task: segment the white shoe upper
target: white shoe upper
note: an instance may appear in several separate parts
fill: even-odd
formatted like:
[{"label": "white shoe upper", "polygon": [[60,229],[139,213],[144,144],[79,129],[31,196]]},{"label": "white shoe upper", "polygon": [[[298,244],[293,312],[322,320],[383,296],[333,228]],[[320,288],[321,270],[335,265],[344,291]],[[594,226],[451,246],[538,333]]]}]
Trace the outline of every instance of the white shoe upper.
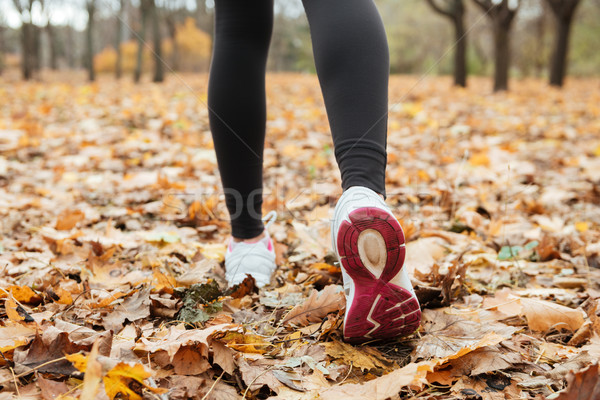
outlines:
[{"label": "white shoe upper", "polygon": [[244,280],[248,274],[254,277],[257,286],[262,287],[270,283],[272,275],[276,268],[274,246],[267,229],[272,224],[276,218],[276,212],[271,212],[264,218],[269,220],[265,228],[265,237],[255,243],[235,242],[231,238],[228,244],[225,259],[226,278],[230,286],[238,284]]}]

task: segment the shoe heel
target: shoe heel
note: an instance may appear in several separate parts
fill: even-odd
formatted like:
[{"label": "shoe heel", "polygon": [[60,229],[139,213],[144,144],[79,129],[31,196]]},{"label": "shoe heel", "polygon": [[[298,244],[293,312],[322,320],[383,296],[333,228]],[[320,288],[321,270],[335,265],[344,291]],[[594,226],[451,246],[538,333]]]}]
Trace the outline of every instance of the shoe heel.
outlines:
[{"label": "shoe heel", "polygon": [[344,335],[347,341],[357,343],[376,338],[389,338],[407,335],[415,331],[420,326],[421,312],[418,301],[410,291],[402,287],[389,283],[402,269],[405,257],[405,237],[398,221],[391,215],[383,210],[373,207],[364,207],[349,213],[349,220],[342,223],[338,232],[337,247],[341,262],[346,272],[354,281],[354,293],[351,304],[347,305],[344,327]]}]

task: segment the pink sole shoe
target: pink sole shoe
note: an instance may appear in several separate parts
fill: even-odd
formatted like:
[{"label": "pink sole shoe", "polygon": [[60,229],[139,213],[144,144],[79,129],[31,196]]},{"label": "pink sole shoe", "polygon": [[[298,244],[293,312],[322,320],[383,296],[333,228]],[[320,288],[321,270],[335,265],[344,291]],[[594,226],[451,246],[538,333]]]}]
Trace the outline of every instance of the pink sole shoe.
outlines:
[{"label": "pink sole shoe", "polygon": [[[349,220],[342,221],[339,227],[336,240],[338,253],[344,272],[350,279],[350,293],[346,292],[347,298],[346,313],[344,325],[344,339],[350,342],[359,343],[374,339],[387,339],[409,335],[418,329],[421,321],[421,312],[419,303],[403,268],[405,256],[405,239],[401,226],[392,214],[379,207],[362,207],[348,213]],[[399,275],[401,280],[393,279]],[[391,283],[392,279],[400,284]]]}]

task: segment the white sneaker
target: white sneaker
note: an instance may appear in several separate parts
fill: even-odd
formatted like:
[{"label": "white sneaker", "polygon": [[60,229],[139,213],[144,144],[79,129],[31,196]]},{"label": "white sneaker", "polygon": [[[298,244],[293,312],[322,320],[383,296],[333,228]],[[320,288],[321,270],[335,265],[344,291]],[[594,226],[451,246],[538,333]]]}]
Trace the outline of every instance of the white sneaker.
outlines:
[{"label": "white sneaker", "polygon": [[230,237],[225,256],[226,279],[231,287],[242,282],[248,274],[254,277],[257,286],[262,287],[270,283],[271,277],[276,268],[274,247],[273,242],[268,232],[269,226],[276,220],[277,216],[276,211],[272,211],[262,220],[267,221],[265,228],[265,237],[254,243],[236,242]]},{"label": "white sneaker", "polygon": [[403,267],[405,256],[405,239],[401,226],[381,197],[369,188],[357,186],[346,190],[337,203],[332,224],[332,243],[341,263],[346,299],[346,312],[344,322],[344,338],[351,342],[362,342],[372,339],[395,338],[413,333],[420,326],[421,314],[420,306],[409,279]]}]

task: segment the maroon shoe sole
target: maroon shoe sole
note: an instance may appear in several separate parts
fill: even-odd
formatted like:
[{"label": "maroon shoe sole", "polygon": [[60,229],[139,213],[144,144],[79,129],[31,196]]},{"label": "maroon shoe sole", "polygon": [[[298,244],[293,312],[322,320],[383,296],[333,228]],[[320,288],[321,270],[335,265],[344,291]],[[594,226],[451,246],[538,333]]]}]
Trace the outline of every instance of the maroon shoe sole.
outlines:
[{"label": "maroon shoe sole", "polygon": [[376,207],[364,207],[351,212],[349,216],[350,222],[344,220],[339,229],[337,239],[337,250],[343,267],[354,283],[354,294],[351,304],[346,304],[346,314],[344,326],[344,339],[350,342],[359,343],[374,339],[389,339],[409,335],[418,329],[421,321],[421,311],[418,301],[412,292],[390,282],[402,269],[405,257],[405,239],[401,226],[392,215]]}]

